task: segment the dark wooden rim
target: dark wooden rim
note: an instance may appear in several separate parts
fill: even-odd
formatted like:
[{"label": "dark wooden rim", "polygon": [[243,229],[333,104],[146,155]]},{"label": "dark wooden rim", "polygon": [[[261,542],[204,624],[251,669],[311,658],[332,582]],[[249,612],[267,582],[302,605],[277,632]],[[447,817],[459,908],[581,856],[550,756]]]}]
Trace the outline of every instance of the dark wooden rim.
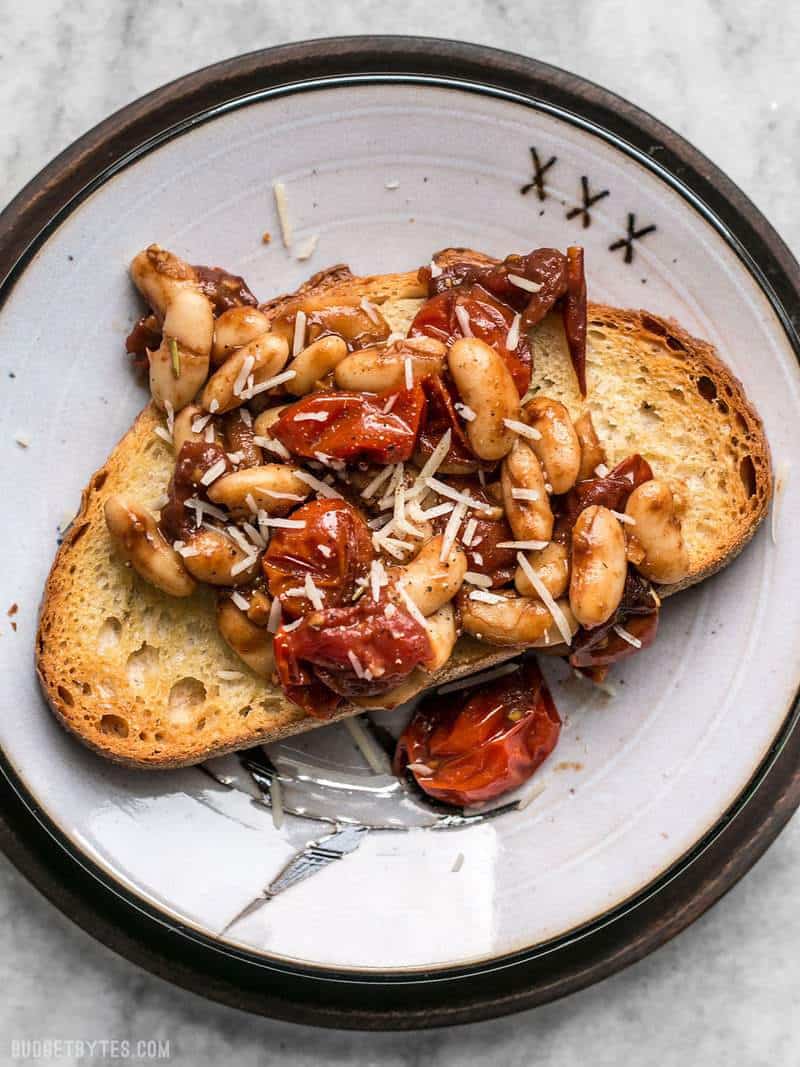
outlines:
[{"label": "dark wooden rim", "polygon": [[[304,1023],[362,1029],[404,1029],[476,1021],[544,1003],[597,981],[642,957],[681,931],[725,893],[766,850],[800,802],[800,731],[793,729],[799,712],[796,700],[772,749],[736,803],[694,849],[647,890],[611,914],[545,947],[475,966],[423,974],[355,974],[289,966],[223,947],[142,904],[76,851],[37,806],[4,758],[0,760],[0,846],[16,865],[56,906],[99,940],[150,971],[200,994],[249,1011]],[[795,330],[800,302],[800,269],[781,239],[742,193],[702,155],[655,119],[605,90],[565,72],[522,57],[471,45],[431,39],[388,37],[312,41],[249,54],[189,75],[131,104],[92,130],[48,165],[0,214],[0,303],[45,237],[92,189],[161,141],[242,102],[241,98],[276,90],[301,91],[320,79],[400,76],[470,83],[465,89],[515,95],[599,132],[651,166],[705,215],[747,264],[778,314],[796,351],[800,351]]]}]

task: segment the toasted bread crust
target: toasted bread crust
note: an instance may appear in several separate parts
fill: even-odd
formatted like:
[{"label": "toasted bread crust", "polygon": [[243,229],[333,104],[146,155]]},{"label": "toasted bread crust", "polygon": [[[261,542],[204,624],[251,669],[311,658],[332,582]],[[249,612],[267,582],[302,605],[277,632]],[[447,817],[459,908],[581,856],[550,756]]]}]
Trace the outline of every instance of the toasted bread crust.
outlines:
[{"label": "toasted bread crust", "polygon": [[[152,405],[147,406],[85,489],[79,513],[59,549],[46,584],[37,639],[36,668],[44,692],[59,721],[88,747],[111,760],[133,767],[170,769],[314,728],[322,724],[285,699],[279,689],[257,677],[229,651],[216,632],[213,593],[203,589],[184,601],[174,601],[143,583],[115,553],[103,520],[103,503],[111,493],[124,491],[153,500],[167,484],[173,461],[171,450],[152,433],[160,418]],[[663,598],[723,568],[753,536],[768,507],[772,486],[769,450],[759,417],[746,398],[741,385],[708,343],[692,337],[675,322],[644,311],[628,311],[590,304],[589,325],[609,343],[644,351],[658,372],[685,382],[710,381],[704,403],[725,407],[724,417],[735,422],[750,463],[741,480],[752,480],[738,520],[728,522],[708,557],[699,552],[684,582],[658,589]],[[364,296],[381,307],[393,328],[403,328],[425,295],[415,272],[359,278],[341,265],[316,274],[296,292],[261,305],[270,319],[286,312],[297,300],[317,296],[357,300]],[[519,650],[487,646],[461,637],[449,663],[427,682],[437,685],[495,665],[513,657]],[[559,359],[560,323],[552,319],[538,330],[551,359]],[[483,263],[490,259],[468,250],[445,250],[438,262],[467,255]],[[216,671],[241,671],[242,683],[220,685]],[[336,720],[362,711],[349,706],[337,713]],[[581,404],[576,392],[563,398],[574,409]],[[188,639],[181,644],[181,636],[199,638],[200,654]],[[105,649],[103,635],[115,638]],[[564,394],[575,387],[565,380]]]}]

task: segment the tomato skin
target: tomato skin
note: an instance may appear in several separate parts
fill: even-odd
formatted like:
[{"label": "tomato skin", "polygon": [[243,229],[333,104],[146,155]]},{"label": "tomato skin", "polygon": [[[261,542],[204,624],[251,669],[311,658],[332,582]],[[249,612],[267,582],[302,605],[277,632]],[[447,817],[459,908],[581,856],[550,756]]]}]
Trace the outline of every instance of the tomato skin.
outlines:
[{"label": "tomato skin", "polygon": [[[418,382],[413,387],[380,396],[358,392],[332,391],[312,393],[287,408],[273,426],[271,432],[291,453],[313,459],[317,453],[343,461],[353,462],[359,460],[384,465],[408,460],[413,453],[426,405],[425,394]],[[396,397],[389,412],[383,411],[392,398]],[[325,420],[308,418],[325,414]]]},{"label": "tomato skin", "polygon": [[650,464],[639,454],[634,454],[622,461],[605,476],[584,480],[576,484],[562,499],[555,540],[566,541],[580,512],[592,505],[601,505],[613,510],[622,512],[633,489],[654,478]]},{"label": "tomato skin", "polygon": [[560,733],[561,719],[535,660],[527,660],[512,673],[470,689],[460,690],[444,697],[432,696],[422,702],[398,742],[394,760],[395,774],[402,775],[409,763],[425,765],[431,772],[413,771],[417,784],[430,795],[449,804],[466,805],[488,801],[516,788],[529,778],[554,749]]},{"label": "tomato skin", "polygon": [[[432,651],[428,633],[417,620],[385,598],[376,604],[367,593],[353,606],[313,612],[305,616],[299,626],[288,631],[282,626],[275,635],[274,648],[278,676],[288,698],[317,718],[329,718],[343,698],[380,693],[399,683],[417,667],[429,661]],[[361,670],[372,676],[359,677],[348,653],[357,657]]]},{"label": "tomato skin", "polygon": [[423,463],[432,453],[447,430],[451,430],[451,444],[443,466],[449,471],[463,473],[473,472],[484,465],[473,452],[466,435],[462,422],[456,413],[454,405],[457,399],[454,388],[447,380],[437,374],[424,378],[421,383],[427,402],[424,417],[417,441],[417,451]]},{"label": "tomato skin", "polygon": [[416,315],[409,330],[409,337],[428,336],[441,341],[449,347],[454,341],[465,336],[456,312],[459,307],[466,312],[473,335],[493,347],[505,361],[520,395],[524,395],[530,382],[532,360],[530,347],[524,330],[514,350],[507,349],[506,340],[515,315],[513,308],[478,283],[446,289],[428,299]]},{"label": "tomato skin", "polygon": [[308,574],[320,592],[326,608],[339,606],[352,600],[358,578],[366,578],[374,554],[370,531],[362,515],[347,501],[336,499],[316,499],[305,504],[292,513],[292,518],[307,523],[304,529],[276,529],[262,558],[262,567],[272,596],[281,598],[283,609],[294,618],[314,610],[308,598],[287,596],[287,590],[302,586]]}]

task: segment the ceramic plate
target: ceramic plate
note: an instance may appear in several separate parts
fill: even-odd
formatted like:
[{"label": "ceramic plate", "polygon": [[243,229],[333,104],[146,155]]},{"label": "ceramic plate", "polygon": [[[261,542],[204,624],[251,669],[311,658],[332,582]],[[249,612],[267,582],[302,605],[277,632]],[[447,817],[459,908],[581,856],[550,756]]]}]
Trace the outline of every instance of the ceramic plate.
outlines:
[{"label": "ceramic plate", "polygon": [[[89,910],[103,916],[100,935],[142,962],[169,955],[169,976],[244,1006],[291,1016],[325,1020],[341,1025],[411,1025],[495,1013],[572,989],[662,941],[715,898],[769,842],[783,819],[767,789],[789,788],[795,756],[772,766],[790,734],[799,680],[800,603],[790,535],[800,507],[797,481],[787,480],[773,540],[765,527],[733,567],[666,605],[657,646],[615,671],[613,698],[548,666],[555,697],[567,725],[556,753],[536,777],[541,787],[533,802],[490,819],[450,827],[398,799],[390,778],[376,779],[342,724],[278,746],[270,753],[303,817],[288,815],[281,828],[235,759],[216,769],[240,788],[226,788],[197,769],[143,774],[111,766],[83,749],[61,730],[41,700],[31,664],[37,607],[60,527],[76,509],[81,489],[147,399],[129,371],[121,341],[140,310],[125,269],[134,252],[155,240],[193,262],[218,263],[242,274],[261,298],[292,289],[313,271],[343,261],[360,273],[406,270],[448,244],[499,253],[582,242],[593,300],[665,314],[716,345],[762,414],[778,469],[800,457],[797,344],[784,308],[796,298],[796,267],[774,234],[741,195],[671,132],[600,90],[526,60],[465,46],[397,41],[321,42],[255,55],[191,77],[120,113],[61,158],[10,206],[2,220],[3,257],[9,269],[0,323],[4,404],[0,413],[0,452],[6,477],[3,540],[5,601],[20,605],[2,641],[6,704],[0,725],[5,774],[29,813],[9,816],[6,845],[27,870],[83,922]],[[321,869],[258,907],[247,908],[303,848],[334,831],[310,813],[377,828],[349,833],[342,858],[325,864],[335,846],[305,852]],[[280,233],[270,186],[285,183],[297,246],[318,234],[313,259],[302,262],[262,232]],[[734,870],[701,874],[703,849],[722,868],[735,850],[742,853]],[[685,909],[682,919],[646,911],[647,901]],[[42,857],[43,827],[59,859]]]}]

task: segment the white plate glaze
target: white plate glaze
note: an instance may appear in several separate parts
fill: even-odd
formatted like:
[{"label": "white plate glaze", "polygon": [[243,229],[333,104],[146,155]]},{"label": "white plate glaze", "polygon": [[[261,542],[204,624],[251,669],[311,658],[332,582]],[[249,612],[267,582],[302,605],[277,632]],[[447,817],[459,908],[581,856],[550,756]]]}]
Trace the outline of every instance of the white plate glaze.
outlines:
[{"label": "white plate glaze", "polygon": [[[152,151],[97,190],[45,242],[13,289],[0,317],[0,357],[6,402],[0,412],[0,453],[5,474],[3,542],[5,602],[19,602],[18,630],[0,641],[6,696],[0,745],[36,801],[78,849],[126,888],[173,917],[213,937],[279,870],[299,845],[325,829],[290,817],[279,833],[267,811],[220,789],[196,771],[137,774],[106,764],[66,737],[45,708],[32,671],[32,647],[41,588],[53,555],[58,523],[75,511],[81,489],[145,401],[126,364],[121,341],[139,309],[125,271],[132,254],[154,239],[194,262],[218,263],[243,274],[260,298],[291,289],[313,271],[343,260],[360,273],[408,269],[444,245],[468,245],[498,254],[578,241],[586,246],[590,298],[670,315],[717,346],[762,414],[777,464],[799,456],[798,364],[773,310],[750,274],[712,225],[655,173],[588,130],[514,101],[427,85],[362,85],[274,96],[215,118]],[[583,925],[636,894],[695,845],[739,795],[777,734],[799,685],[800,601],[790,538],[800,507],[796,480],[788,479],[774,546],[765,529],[728,571],[665,606],[658,642],[615,674],[618,695],[612,700],[573,681],[553,684],[556,702],[569,721],[555,755],[539,774],[547,790],[526,809],[482,825],[448,832],[372,833],[357,852],[274,900],[225,936],[254,952],[333,969],[429,969],[504,956]],[[321,235],[313,260],[300,264],[282,248],[270,190],[273,179],[285,181],[298,244],[312,232]],[[531,177],[529,146],[558,161],[547,173],[547,200],[519,190]],[[607,246],[625,233],[628,213],[658,229],[635,242],[632,264]],[[580,199],[580,176],[609,194],[591,209],[591,227],[565,215]],[[335,744],[335,727],[317,733],[317,745]],[[353,748],[338,763],[364,768]],[[27,450],[14,443],[17,433],[31,439]]]}]

